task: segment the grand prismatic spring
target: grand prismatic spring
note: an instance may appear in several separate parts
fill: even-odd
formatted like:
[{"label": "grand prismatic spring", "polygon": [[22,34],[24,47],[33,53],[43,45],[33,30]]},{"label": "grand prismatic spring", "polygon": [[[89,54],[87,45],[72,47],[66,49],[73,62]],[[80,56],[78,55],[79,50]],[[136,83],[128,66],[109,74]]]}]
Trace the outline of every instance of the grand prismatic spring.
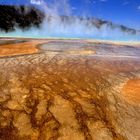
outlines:
[{"label": "grand prismatic spring", "polygon": [[[0,10],[0,99],[0,140],[140,140],[140,41],[140,31],[136,29],[95,18],[93,19],[84,17],[82,18],[72,16],[69,12],[71,7],[68,1],[63,0],[58,2],[52,3],[48,6],[45,1],[33,0],[29,4],[20,6],[21,3],[9,5],[2,3]],[[62,7],[66,7],[65,16],[60,14],[58,9]],[[106,1],[99,1],[104,3]]]}]

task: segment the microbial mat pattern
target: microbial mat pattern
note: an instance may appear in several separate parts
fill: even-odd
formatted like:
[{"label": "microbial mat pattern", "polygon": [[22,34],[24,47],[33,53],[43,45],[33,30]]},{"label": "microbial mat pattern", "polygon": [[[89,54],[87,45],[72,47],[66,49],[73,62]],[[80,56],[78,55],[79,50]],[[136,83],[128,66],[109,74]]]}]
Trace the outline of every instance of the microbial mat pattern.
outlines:
[{"label": "microbial mat pattern", "polygon": [[140,44],[129,44],[106,42],[87,40],[58,40],[48,39],[44,40],[26,39],[7,39],[0,39],[0,140],[139,140],[140,138]]}]

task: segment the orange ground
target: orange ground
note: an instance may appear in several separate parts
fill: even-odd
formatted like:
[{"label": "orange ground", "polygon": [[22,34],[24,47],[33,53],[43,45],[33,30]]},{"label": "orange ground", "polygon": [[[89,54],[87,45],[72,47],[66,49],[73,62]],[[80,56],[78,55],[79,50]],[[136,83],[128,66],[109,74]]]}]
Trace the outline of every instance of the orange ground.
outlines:
[{"label": "orange ground", "polygon": [[138,103],[139,105],[140,101],[140,79],[133,79],[131,80],[130,80],[124,85],[123,90],[124,95],[125,99],[129,102],[132,102],[137,104]]},{"label": "orange ground", "polygon": [[[0,140],[82,140],[140,140],[140,110],[140,80],[139,76],[140,72],[140,64],[139,57],[127,57],[112,57],[113,55],[108,57],[97,55],[103,47],[99,45],[100,49],[92,48],[96,43],[87,44],[83,41],[84,46],[75,41],[55,40],[32,40],[26,39],[27,42],[25,42],[7,45],[0,45],[0,56],[7,56],[20,55],[13,58],[9,57],[9,58],[2,57],[0,60]],[[33,55],[24,55],[20,57],[21,54],[31,54],[34,53],[38,53]],[[112,45],[108,46],[114,51],[115,50]],[[40,47],[37,45],[45,43],[45,45]],[[72,48],[67,47],[71,43]],[[77,48],[72,47],[77,44]],[[132,78],[132,76],[137,78]]]},{"label": "orange ground", "polygon": [[0,57],[5,56],[12,56],[16,55],[29,54],[37,53],[39,51],[37,47],[37,45],[42,43],[47,41],[39,40],[33,40],[31,41],[22,43],[10,44],[0,46]]}]

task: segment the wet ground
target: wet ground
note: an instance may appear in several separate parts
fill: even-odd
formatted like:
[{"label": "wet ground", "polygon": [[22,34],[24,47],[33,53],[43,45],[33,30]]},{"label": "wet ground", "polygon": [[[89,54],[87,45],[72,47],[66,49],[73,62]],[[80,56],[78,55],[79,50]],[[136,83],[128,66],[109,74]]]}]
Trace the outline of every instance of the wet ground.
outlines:
[{"label": "wet ground", "polygon": [[[9,51],[5,45],[8,40],[0,40],[0,47],[4,48],[6,53],[0,50],[0,131],[0,140],[139,140],[140,138],[140,49],[139,45],[135,46],[127,44],[126,45],[104,42],[84,40],[42,40],[20,39],[18,41],[7,43],[12,45],[8,46]],[[22,49],[15,50],[15,45]],[[35,51],[28,51],[26,50],[37,50]]]}]

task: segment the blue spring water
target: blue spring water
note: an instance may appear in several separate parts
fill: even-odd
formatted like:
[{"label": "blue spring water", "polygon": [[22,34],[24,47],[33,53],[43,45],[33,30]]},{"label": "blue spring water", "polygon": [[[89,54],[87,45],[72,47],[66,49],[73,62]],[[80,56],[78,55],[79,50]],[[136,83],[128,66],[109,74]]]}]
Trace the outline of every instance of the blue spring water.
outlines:
[{"label": "blue spring water", "polygon": [[86,31],[81,31],[81,33],[79,32],[80,33],[73,32],[72,34],[71,30],[73,29],[68,29],[71,31],[63,32],[61,30],[59,34],[59,31],[55,32],[55,28],[53,32],[47,32],[47,29],[46,31],[34,29],[26,31],[24,31],[17,29],[16,31],[8,33],[2,32],[0,33],[0,37],[13,37],[30,38],[47,38],[45,39],[50,38],[64,38],[68,39],[69,38],[78,39],[76,38],[81,39],[93,39],[104,40],[121,41],[132,41],[136,42],[135,41],[139,42],[140,40],[140,35],[134,35],[118,33],[118,32],[116,33],[112,31],[113,32],[107,32],[105,35],[101,32],[96,33],[92,32],[88,33],[89,34],[83,33]]}]

